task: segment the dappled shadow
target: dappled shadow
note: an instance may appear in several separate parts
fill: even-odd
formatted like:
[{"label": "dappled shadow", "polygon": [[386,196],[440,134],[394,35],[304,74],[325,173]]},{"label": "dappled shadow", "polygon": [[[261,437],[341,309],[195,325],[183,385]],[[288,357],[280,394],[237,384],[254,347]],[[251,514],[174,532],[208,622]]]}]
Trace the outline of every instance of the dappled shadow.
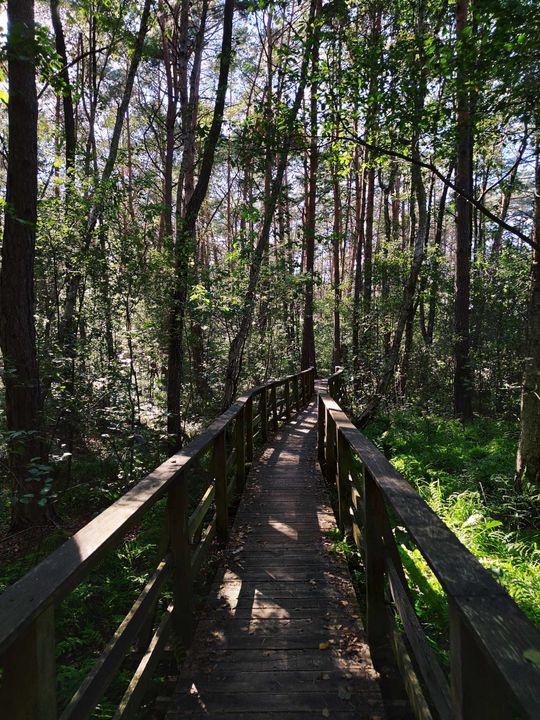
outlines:
[{"label": "dappled shadow", "polygon": [[375,673],[367,648],[350,579],[342,561],[329,554],[325,532],[334,527],[334,519],[315,460],[316,418],[313,405],[277,434],[253,466],[237,517],[224,566],[219,572],[199,626],[168,717],[231,717],[255,720],[259,717],[306,718],[306,713],[335,718],[382,717],[384,712]]}]

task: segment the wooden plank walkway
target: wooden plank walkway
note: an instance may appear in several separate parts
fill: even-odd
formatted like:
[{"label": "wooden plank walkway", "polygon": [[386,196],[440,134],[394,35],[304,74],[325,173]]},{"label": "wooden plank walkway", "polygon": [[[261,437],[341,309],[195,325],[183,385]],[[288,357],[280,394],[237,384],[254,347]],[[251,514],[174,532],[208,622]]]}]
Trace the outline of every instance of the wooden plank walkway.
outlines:
[{"label": "wooden plank walkway", "polygon": [[330,554],[324,532],[336,526],[323,481],[316,462],[316,411],[314,403],[273,438],[251,470],[238,512],[225,561],[216,578],[166,719],[207,718],[214,720],[304,720],[311,716],[340,720],[383,719],[385,715],[376,672],[372,665],[348,571],[343,561]]}]

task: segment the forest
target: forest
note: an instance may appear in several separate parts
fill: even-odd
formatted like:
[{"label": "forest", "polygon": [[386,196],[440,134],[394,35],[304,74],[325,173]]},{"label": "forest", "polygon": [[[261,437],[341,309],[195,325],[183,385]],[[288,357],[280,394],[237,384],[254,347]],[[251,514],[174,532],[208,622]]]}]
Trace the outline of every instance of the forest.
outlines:
[{"label": "forest", "polygon": [[[8,0],[0,5],[0,165],[2,246],[0,276],[0,587],[2,591],[199,433],[245,390],[312,367],[321,380],[343,367],[347,413],[540,628],[540,8],[536,0],[252,0]],[[447,621],[439,587],[416,549],[403,560],[407,572],[420,571],[415,608],[422,621],[434,628],[430,641],[442,658]],[[137,563],[158,535],[155,517],[119,551],[109,569],[119,605],[141,584]],[[83,675],[86,640],[59,648],[61,696],[67,701]],[[82,608],[91,606],[91,593],[78,593],[62,618],[66,638],[72,638]],[[100,620],[92,629],[92,638],[107,634]]]}]

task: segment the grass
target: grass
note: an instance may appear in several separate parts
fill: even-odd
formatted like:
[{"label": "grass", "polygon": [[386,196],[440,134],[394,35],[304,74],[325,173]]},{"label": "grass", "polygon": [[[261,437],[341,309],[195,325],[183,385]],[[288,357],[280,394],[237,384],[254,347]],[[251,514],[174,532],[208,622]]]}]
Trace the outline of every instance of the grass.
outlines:
[{"label": "grass", "polygon": [[[518,428],[511,422],[479,418],[466,427],[456,421],[433,415],[420,415],[414,410],[395,410],[388,417],[376,419],[368,428],[367,434],[464,544],[506,589],[533,623],[540,628],[540,496],[538,489],[526,488],[521,493],[515,490],[512,483]],[[448,644],[448,621],[446,596],[418,549],[412,544],[404,530],[397,527],[395,533],[406,574],[414,594],[416,610],[430,640],[441,660],[446,664]]]}]

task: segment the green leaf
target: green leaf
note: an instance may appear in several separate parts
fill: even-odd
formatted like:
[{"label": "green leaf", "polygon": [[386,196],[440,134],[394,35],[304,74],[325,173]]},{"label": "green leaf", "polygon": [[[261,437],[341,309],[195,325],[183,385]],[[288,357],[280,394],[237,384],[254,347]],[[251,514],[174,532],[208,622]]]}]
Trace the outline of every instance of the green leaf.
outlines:
[{"label": "green leaf", "polygon": [[540,667],[540,650],[533,648],[529,648],[522,653],[524,658],[538,667]]}]

